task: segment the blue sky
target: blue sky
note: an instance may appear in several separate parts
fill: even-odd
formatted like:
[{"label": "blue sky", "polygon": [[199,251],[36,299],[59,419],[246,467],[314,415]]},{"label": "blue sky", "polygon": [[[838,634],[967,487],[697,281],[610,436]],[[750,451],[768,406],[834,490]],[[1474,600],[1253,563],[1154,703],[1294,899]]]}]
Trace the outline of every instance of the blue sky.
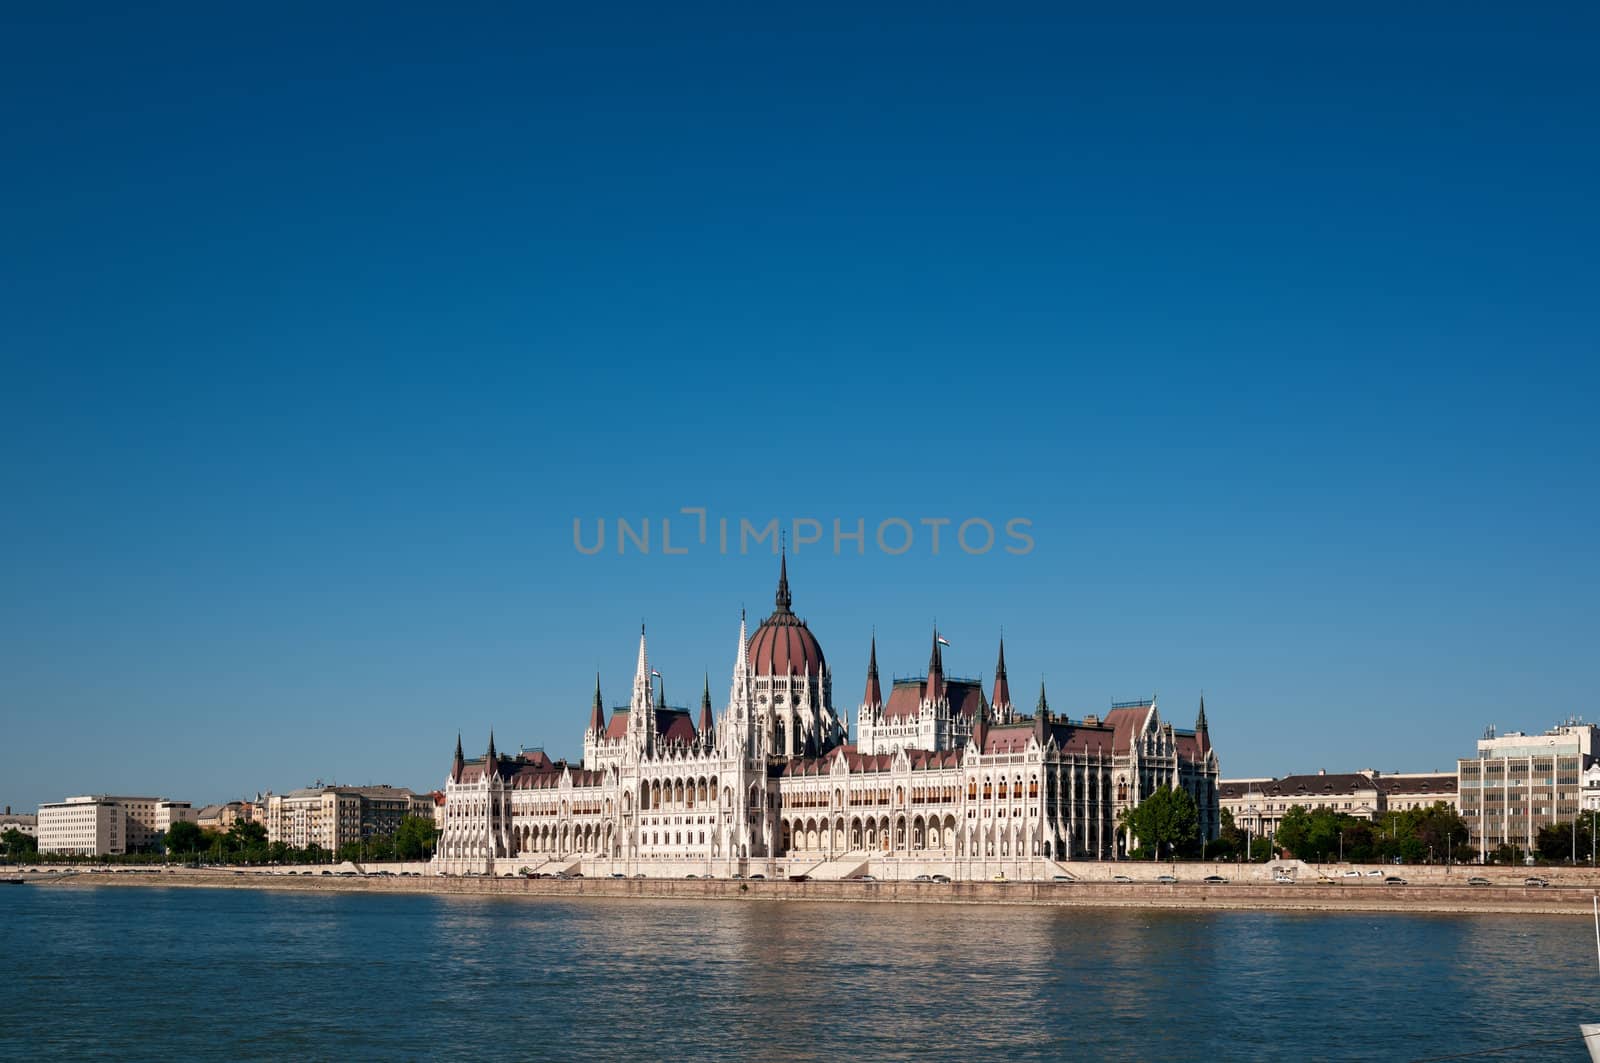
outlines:
[{"label": "blue sky", "polygon": [[[934,618],[953,643],[948,668],[988,676],[1002,626],[1013,684],[1076,716],[1149,693],[1186,725],[1203,688],[1225,775],[1449,767],[1488,723],[1535,729],[1587,708],[1596,676],[1597,162],[1596,14],[1575,4],[1532,15],[1435,8],[1296,21],[1269,9],[1113,21],[1054,9],[507,9],[12,11],[0,40],[0,232],[0,491],[0,802],[20,807],[88,790],[155,792],[200,802],[329,780],[438,786],[456,735],[577,755],[596,668],[609,704],[625,701],[641,618],[673,702],[692,702],[706,673],[725,700],[740,608],[769,610],[777,562],[769,553],[579,554],[572,520],[670,518],[683,543],[692,505],[729,518],[867,522],[866,555],[802,546],[790,560],[796,608],[817,632],[853,718],[874,625],[885,671],[920,671]],[[1031,553],[879,552],[869,530],[886,518],[1030,520]]]}]

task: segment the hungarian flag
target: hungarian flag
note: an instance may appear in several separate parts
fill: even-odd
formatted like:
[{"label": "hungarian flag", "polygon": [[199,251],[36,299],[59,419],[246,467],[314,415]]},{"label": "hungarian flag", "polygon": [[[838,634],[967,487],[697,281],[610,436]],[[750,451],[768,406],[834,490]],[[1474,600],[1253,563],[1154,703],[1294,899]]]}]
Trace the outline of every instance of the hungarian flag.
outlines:
[{"label": "hungarian flag", "polygon": [[651,672],[651,676],[657,678],[661,678],[662,674],[658,670],[652,669]]},{"label": "hungarian flag", "polygon": [[947,646],[951,645],[949,641],[941,635],[936,636],[937,642],[942,645]]}]

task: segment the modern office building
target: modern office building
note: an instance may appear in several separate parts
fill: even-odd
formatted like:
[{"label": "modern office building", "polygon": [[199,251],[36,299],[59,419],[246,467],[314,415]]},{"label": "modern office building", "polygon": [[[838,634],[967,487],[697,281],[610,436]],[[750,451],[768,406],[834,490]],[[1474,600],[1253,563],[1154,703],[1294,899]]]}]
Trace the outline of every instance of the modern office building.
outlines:
[{"label": "modern office building", "polygon": [[1504,844],[1532,853],[1540,827],[1576,820],[1582,803],[1585,772],[1593,767],[1598,746],[1596,725],[1570,720],[1537,735],[1514,731],[1497,734],[1492,726],[1478,742],[1476,757],[1459,759],[1460,812],[1480,853],[1487,855]]},{"label": "modern office building", "polygon": [[40,806],[38,817],[39,852],[89,856],[116,855],[147,849],[177,821],[194,821],[195,814],[190,804],[159,797],[99,795],[83,795]]}]

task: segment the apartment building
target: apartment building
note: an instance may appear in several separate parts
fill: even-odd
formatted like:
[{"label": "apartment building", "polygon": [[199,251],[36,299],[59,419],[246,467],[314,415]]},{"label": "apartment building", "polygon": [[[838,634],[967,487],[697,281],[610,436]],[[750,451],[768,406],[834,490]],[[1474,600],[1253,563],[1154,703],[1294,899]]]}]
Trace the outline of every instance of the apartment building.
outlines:
[{"label": "apartment building", "polygon": [[98,795],[83,795],[40,806],[38,817],[38,840],[41,853],[94,856],[123,854],[148,848],[177,821],[194,821],[195,815],[191,804],[159,797]]}]

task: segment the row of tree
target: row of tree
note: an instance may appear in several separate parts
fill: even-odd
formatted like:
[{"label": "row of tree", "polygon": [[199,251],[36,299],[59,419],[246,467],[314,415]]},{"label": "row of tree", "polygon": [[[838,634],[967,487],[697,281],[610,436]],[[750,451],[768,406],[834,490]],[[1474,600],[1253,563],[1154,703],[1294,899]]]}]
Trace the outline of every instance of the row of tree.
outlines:
[{"label": "row of tree", "polygon": [[[309,864],[355,861],[425,860],[433,856],[438,832],[431,817],[405,816],[393,834],[379,835],[343,846],[337,853],[315,844],[299,849],[281,841],[269,842],[266,827],[258,822],[238,820],[226,831],[203,829],[193,822],[178,821],[142,851],[115,856],[75,857],[46,854],[52,862],[149,864],[173,860],[231,864]],[[40,858],[36,839],[13,829],[0,834],[0,850],[10,860],[29,861]]]},{"label": "row of tree", "polygon": [[[1476,857],[1467,826],[1455,810],[1441,802],[1428,807],[1388,812],[1375,821],[1332,810],[1309,810],[1297,804],[1285,813],[1272,839],[1249,835],[1238,829],[1229,810],[1222,810],[1219,837],[1208,840],[1201,837],[1198,808],[1192,797],[1182,789],[1161,787],[1139,804],[1122,812],[1118,825],[1131,833],[1139,845],[1129,854],[1132,859],[1196,858],[1264,862],[1279,856],[1290,856],[1313,862],[1345,861],[1362,863],[1467,861]],[[1577,825],[1580,835],[1575,843],[1572,823],[1543,829],[1538,837],[1541,855],[1564,858],[1574,847],[1587,857],[1594,842],[1594,817]]]}]

